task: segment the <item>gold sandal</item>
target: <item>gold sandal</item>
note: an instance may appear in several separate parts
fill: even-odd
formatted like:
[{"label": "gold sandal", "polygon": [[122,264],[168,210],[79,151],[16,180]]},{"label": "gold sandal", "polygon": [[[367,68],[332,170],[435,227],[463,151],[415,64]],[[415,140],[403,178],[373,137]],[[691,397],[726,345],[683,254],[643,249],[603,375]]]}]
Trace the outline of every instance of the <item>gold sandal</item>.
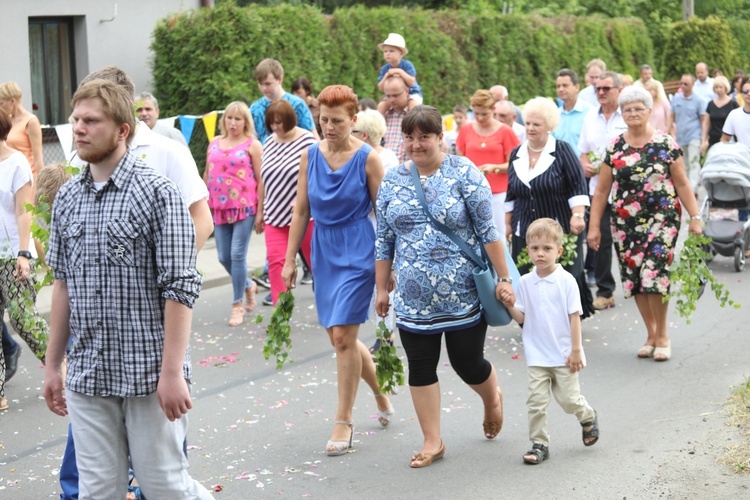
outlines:
[{"label": "gold sandal", "polygon": [[233,304],[230,318],[229,322],[229,326],[233,327],[241,325],[244,321],[244,315],[245,311],[243,306],[241,302]]}]

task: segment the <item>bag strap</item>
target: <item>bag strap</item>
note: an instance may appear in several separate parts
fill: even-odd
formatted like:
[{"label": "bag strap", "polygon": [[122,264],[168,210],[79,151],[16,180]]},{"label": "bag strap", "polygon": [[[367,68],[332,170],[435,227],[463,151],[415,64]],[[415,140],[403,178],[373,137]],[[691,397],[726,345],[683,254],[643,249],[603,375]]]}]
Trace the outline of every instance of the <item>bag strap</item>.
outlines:
[{"label": "bag strap", "polygon": [[454,232],[432,215],[428,208],[417,169],[413,162],[411,162],[410,172],[419,202],[427,216],[436,227],[439,230],[445,234],[473,261],[484,270],[488,269],[487,257],[483,248],[481,249],[485,260],[477,256],[473,249]]}]

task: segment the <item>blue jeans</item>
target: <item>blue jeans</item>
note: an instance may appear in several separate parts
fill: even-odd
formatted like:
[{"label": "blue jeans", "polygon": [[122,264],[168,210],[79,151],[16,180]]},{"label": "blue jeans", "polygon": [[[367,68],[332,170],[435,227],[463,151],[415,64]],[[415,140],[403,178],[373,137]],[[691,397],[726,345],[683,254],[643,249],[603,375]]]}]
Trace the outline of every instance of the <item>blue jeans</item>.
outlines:
[{"label": "blue jeans", "polygon": [[2,347],[4,355],[6,359],[10,356],[14,355],[19,347],[18,344],[12,337],[9,333],[6,323],[0,318],[0,322],[2,322]]},{"label": "blue jeans", "polygon": [[251,286],[251,282],[248,277],[247,266],[247,253],[250,239],[254,226],[255,216],[250,216],[242,220],[231,224],[216,225],[214,231],[216,245],[219,261],[231,276],[233,288],[233,303],[242,302],[244,294],[244,289]]}]

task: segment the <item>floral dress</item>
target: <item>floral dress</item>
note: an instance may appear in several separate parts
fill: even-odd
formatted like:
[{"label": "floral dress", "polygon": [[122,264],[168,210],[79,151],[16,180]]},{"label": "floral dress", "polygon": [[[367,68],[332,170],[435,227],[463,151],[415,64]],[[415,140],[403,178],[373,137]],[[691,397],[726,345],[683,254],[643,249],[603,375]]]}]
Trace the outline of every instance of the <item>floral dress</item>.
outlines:
[{"label": "floral dress", "polygon": [[617,251],[625,298],[637,293],[661,294],[666,295],[669,291],[669,267],[672,261],[680,223],[681,208],[671,176],[670,167],[683,154],[673,137],[656,130],[647,144],[639,148],[628,145],[622,135],[615,138],[608,148],[603,162],[612,167],[613,179],[613,201],[611,206],[613,234]]}]

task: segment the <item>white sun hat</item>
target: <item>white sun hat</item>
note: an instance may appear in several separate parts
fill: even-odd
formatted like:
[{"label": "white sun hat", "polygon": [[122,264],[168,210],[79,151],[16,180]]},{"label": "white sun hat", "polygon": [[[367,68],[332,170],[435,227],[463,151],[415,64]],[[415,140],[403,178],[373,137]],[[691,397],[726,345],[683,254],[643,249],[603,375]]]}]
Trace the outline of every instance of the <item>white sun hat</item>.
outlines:
[{"label": "white sun hat", "polygon": [[390,33],[387,39],[383,43],[378,44],[378,48],[383,51],[383,46],[393,46],[401,49],[404,55],[408,54],[408,50],[406,47],[404,38],[400,34],[394,33]]}]

